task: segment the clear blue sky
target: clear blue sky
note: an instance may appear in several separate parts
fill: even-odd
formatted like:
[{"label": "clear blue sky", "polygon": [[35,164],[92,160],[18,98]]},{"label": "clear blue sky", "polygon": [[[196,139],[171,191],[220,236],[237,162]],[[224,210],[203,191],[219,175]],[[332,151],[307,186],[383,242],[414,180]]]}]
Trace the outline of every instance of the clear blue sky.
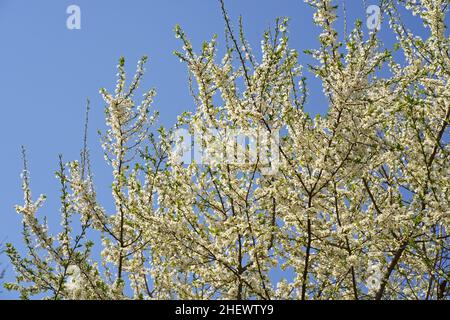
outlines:
[{"label": "clear blue sky", "polygon": [[[82,131],[86,97],[91,99],[90,145],[95,176],[102,200],[107,203],[110,180],[110,172],[103,162],[96,131],[104,128],[103,117],[103,104],[98,93],[100,87],[114,89],[117,60],[122,55],[126,57],[129,73],[133,73],[137,60],[143,55],[148,55],[150,59],[142,86],[146,88],[155,87],[158,93],[154,106],[160,111],[160,125],[171,126],[182,111],[193,109],[193,103],[188,91],[186,66],[171,54],[181,46],[172,31],[175,24],[180,24],[192,40],[195,48],[200,48],[201,41],[210,39],[215,32],[219,35],[219,44],[224,42],[224,27],[218,2],[214,0],[122,0],[50,0],[36,1],[14,0],[0,0],[0,101],[1,115],[0,136],[2,140],[0,163],[0,240],[5,239],[21,249],[21,220],[14,210],[14,205],[22,202],[20,183],[21,164],[20,155],[20,146],[25,145],[28,152],[34,196],[44,193],[48,196],[48,202],[41,214],[47,216],[52,227],[59,224],[58,182],[54,176],[57,165],[57,156],[61,152],[68,161],[78,157],[82,142]],[[279,16],[291,17],[290,30],[291,46],[301,51],[308,48],[316,48],[318,29],[312,25],[312,9],[301,0],[228,0],[227,4],[230,14],[236,21],[239,15],[243,16],[248,38],[257,52],[262,33]],[[326,111],[326,102],[321,96],[317,80],[311,79],[310,84],[314,86],[311,103],[307,106],[312,114]],[[81,8],[81,30],[70,30],[66,29],[67,7],[73,3]],[[364,8],[361,0],[342,0],[346,2],[350,22],[356,18],[364,19]],[[18,297],[15,293],[2,291],[0,299]],[[302,64],[311,63],[310,59],[302,54],[300,60]],[[8,267],[6,280],[13,278],[12,270]],[[6,256],[1,256],[0,261],[4,266],[7,262]],[[367,0],[367,4],[376,4],[379,0]],[[386,42],[391,42],[393,37],[386,35]]]}]

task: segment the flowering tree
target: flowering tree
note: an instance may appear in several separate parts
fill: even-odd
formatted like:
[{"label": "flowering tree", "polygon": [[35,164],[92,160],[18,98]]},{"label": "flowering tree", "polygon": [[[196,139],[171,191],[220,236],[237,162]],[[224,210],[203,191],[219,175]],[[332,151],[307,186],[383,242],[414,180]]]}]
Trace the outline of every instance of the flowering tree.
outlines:
[{"label": "flowering tree", "polygon": [[[83,150],[80,161],[61,162],[57,176],[61,184],[62,231],[53,237],[36,215],[46,197],[32,198],[26,159],[23,174],[24,204],[16,208],[23,217],[23,232],[28,254],[25,258],[10,244],[7,251],[17,274],[17,281],[6,285],[7,290],[19,290],[24,299],[39,293],[53,299],[360,299],[449,299],[449,256],[450,188],[448,130],[450,114],[450,76],[449,39],[444,33],[448,2],[444,0],[400,1],[421,19],[430,32],[425,39],[412,34],[398,17],[396,5],[384,1],[383,8],[398,39],[394,49],[403,56],[400,64],[393,56],[393,51],[384,48],[375,30],[365,37],[359,20],[350,34],[341,41],[335,28],[336,8],[331,0],[307,0],[315,8],[314,21],[322,30],[319,49],[308,52],[319,61],[311,69],[321,80],[329,105],[327,115],[311,118],[304,110],[308,92],[297,52],[288,46],[287,19],[277,20],[275,29],[266,32],[261,43],[262,59],[257,59],[246,39],[242,24],[235,33],[222,1],[227,31],[227,53],[219,60],[215,37],[197,53],[180,26],[175,27],[175,35],[183,42],[183,51],[174,53],[187,65],[190,75],[189,87],[197,107],[193,113],[183,113],[174,129],[152,129],[157,113],[150,112],[154,90],[147,91],[140,103],[135,102],[134,95],[144,73],[145,57],[138,64],[137,71],[129,86],[125,84],[124,58],[119,61],[117,86],[113,94],[101,89],[105,104],[107,130],[102,136],[105,158],[112,168],[114,212],[108,213],[98,201],[87,148]],[[187,162],[174,145],[185,144],[186,135],[180,138],[180,130],[195,136],[193,143],[201,147],[200,156]],[[93,230],[101,235],[101,259],[93,259]],[[243,143],[234,137],[246,137],[255,143]],[[283,278],[275,282],[273,274],[282,274]]]}]

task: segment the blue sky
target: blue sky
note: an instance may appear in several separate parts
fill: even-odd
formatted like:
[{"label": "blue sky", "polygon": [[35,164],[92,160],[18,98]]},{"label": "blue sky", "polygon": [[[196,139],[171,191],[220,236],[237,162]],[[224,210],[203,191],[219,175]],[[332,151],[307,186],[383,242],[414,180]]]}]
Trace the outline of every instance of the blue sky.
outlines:
[{"label": "blue sky", "polygon": [[[137,61],[143,54],[150,57],[142,88],[156,87],[157,95],[154,105],[160,112],[159,125],[171,126],[182,111],[193,110],[193,102],[187,87],[187,69],[171,52],[182,47],[172,31],[175,24],[180,24],[193,42],[194,48],[200,48],[202,41],[211,39],[213,34],[218,34],[220,44],[224,42],[224,26],[218,2],[214,0],[131,0],[127,1],[111,0],[46,0],[40,1],[0,0],[0,99],[1,117],[0,136],[2,140],[0,190],[0,240],[5,239],[21,249],[20,218],[14,211],[14,205],[22,202],[20,183],[21,164],[20,146],[25,145],[28,153],[34,197],[44,192],[49,199],[41,214],[46,215],[53,227],[59,224],[58,183],[54,176],[60,152],[66,160],[77,159],[82,143],[82,132],[86,98],[91,99],[90,145],[95,176],[102,200],[107,201],[110,182],[110,172],[103,161],[96,131],[104,128],[103,115],[103,104],[98,93],[99,88],[114,89],[117,60],[122,54],[127,60],[127,70],[132,74]],[[230,15],[236,20],[242,14],[248,38],[257,52],[263,30],[273,24],[276,17],[286,16],[291,18],[290,29],[291,47],[301,50],[318,47],[317,35],[319,31],[312,23],[312,9],[301,0],[227,0]],[[313,114],[326,112],[326,102],[320,94],[321,89],[317,80],[310,79],[313,94],[307,109]],[[81,8],[81,30],[66,29],[67,7],[74,4]],[[355,18],[365,19],[362,0],[345,0],[350,21]],[[18,295],[2,291],[0,298],[14,298]],[[301,53],[300,62],[305,65],[312,61]],[[9,267],[5,278],[11,280],[14,275]],[[385,42],[392,42],[392,37],[386,34]],[[367,0],[367,4],[376,4],[379,0]],[[4,265],[8,262],[3,255],[0,261]]]}]

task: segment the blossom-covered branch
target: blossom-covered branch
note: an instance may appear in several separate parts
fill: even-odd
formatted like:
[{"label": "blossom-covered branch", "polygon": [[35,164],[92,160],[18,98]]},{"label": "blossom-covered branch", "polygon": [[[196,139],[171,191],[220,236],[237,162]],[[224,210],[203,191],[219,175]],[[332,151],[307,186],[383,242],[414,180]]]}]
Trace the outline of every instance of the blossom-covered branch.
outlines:
[{"label": "blossom-covered branch", "polygon": [[[197,52],[181,27],[175,26],[175,36],[181,41],[182,49],[174,54],[186,65],[189,72],[189,88],[196,105],[195,111],[182,113],[173,129],[155,128],[156,112],[151,112],[155,90],[148,90],[138,104],[134,97],[144,74],[146,56],[138,63],[136,73],[127,88],[124,58],[119,61],[115,93],[101,89],[108,129],[101,137],[107,163],[112,167],[113,210],[109,213],[98,199],[86,147],[80,161],[65,163],[61,157],[57,174],[61,187],[61,232],[55,236],[50,235],[46,223],[38,216],[45,200],[44,195],[33,200],[25,154],[23,177],[24,204],[16,208],[23,218],[23,237],[28,250],[25,257],[9,244],[7,251],[17,275],[17,281],[6,285],[7,289],[20,291],[24,299],[41,293],[50,299],[448,299],[450,295],[449,274],[450,173],[449,168],[450,77],[449,38],[445,33],[448,4],[445,0],[404,0],[399,3],[422,20],[429,33],[425,39],[413,34],[401,20],[395,2],[383,0],[383,10],[398,41],[393,48],[385,48],[376,29],[365,34],[360,20],[343,40],[336,29],[337,7],[332,0],[306,0],[315,10],[313,20],[321,29],[318,49],[308,51],[317,61],[309,70],[321,80],[328,105],[328,113],[311,118],[305,110],[309,91],[300,53],[289,46],[288,18],[277,19],[274,27],[263,34],[259,59],[245,37],[243,20],[236,32],[224,2],[220,1],[226,29],[227,52],[220,57],[216,35]],[[186,146],[200,146],[194,160],[185,162],[176,146],[188,137],[176,134],[181,129],[190,134]],[[94,259],[94,247],[101,251],[101,258]],[[94,243],[94,232],[100,236],[101,243]]]}]

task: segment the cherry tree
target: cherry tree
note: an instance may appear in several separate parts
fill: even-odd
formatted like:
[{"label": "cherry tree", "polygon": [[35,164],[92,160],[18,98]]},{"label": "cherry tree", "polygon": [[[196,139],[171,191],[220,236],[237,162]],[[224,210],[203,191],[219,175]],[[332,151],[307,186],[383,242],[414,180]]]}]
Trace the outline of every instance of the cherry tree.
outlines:
[{"label": "cherry tree", "polygon": [[[335,27],[337,8],[332,0],[306,0],[315,10],[313,20],[321,29],[319,49],[308,51],[318,62],[309,68],[321,81],[329,105],[326,115],[311,118],[305,109],[308,98],[308,87],[299,53],[288,45],[288,19],[277,19],[273,29],[265,31],[261,44],[261,58],[257,58],[246,38],[242,20],[236,32],[221,0],[221,7],[226,26],[227,52],[219,58],[216,36],[197,52],[180,26],[175,26],[175,34],[182,44],[182,50],[174,53],[187,67],[190,75],[188,84],[196,106],[194,111],[181,114],[174,129],[154,128],[157,112],[151,109],[155,90],[150,90],[137,102],[134,95],[144,74],[145,56],[138,64],[135,76],[127,87],[123,57],[119,62],[115,92],[99,90],[105,102],[107,131],[101,135],[106,160],[112,169],[114,212],[108,212],[98,199],[86,146],[80,160],[65,163],[61,157],[57,174],[61,187],[61,232],[52,236],[38,215],[46,196],[33,200],[25,153],[23,179],[24,204],[17,206],[17,212],[22,215],[24,241],[29,251],[25,257],[9,243],[7,251],[17,275],[16,282],[7,284],[6,289],[19,291],[24,299],[40,293],[53,299],[449,299],[449,254],[450,190],[448,129],[450,118],[450,71],[449,42],[445,22],[449,3],[444,0],[400,0],[400,5],[419,17],[428,31],[426,39],[415,35],[403,23],[393,2],[383,1],[382,9],[398,39],[394,48],[385,48],[376,29],[365,35],[363,21],[357,21],[352,31],[342,39]],[[180,146],[198,145],[200,154],[186,161]],[[93,231],[100,233],[101,243],[93,243]],[[101,259],[94,259],[93,250],[101,250]],[[283,278],[275,280],[274,274],[281,274]]]}]

